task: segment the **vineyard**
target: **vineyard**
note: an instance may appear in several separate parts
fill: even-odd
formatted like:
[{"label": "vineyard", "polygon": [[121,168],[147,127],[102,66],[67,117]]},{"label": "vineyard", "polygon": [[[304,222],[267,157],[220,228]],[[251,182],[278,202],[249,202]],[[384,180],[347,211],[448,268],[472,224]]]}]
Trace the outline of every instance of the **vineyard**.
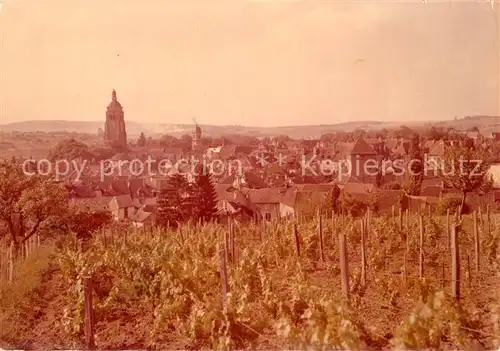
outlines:
[{"label": "vineyard", "polygon": [[[26,340],[41,348],[70,348],[83,346],[86,334],[101,349],[151,348],[188,349],[296,348],[327,349],[337,348],[358,349],[397,348],[465,349],[479,345],[490,349],[500,346],[500,292],[499,263],[500,224],[495,216],[475,215],[464,216],[455,232],[451,215],[442,217],[414,213],[399,216],[353,218],[349,217],[320,217],[297,223],[285,220],[265,224],[225,225],[189,225],[173,231],[129,229],[100,231],[83,248],[71,239],[42,243],[30,257],[15,267],[12,281],[2,280],[0,295],[2,299],[13,292],[32,262],[44,262],[43,255],[50,257],[32,294],[23,297],[16,312],[0,303],[0,347],[21,345]],[[89,288],[92,296],[90,317],[86,300]]]}]

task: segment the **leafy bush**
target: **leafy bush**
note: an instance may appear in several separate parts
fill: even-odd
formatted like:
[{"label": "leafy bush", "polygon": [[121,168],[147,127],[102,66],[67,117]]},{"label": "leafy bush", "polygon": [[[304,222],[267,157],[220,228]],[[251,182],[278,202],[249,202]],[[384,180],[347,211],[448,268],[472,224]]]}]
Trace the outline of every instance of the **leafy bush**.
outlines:
[{"label": "leafy bush", "polygon": [[[448,209],[449,209],[450,213],[452,214],[459,210],[461,203],[461,198],[456,197],[448,195],[445,196],[440,198],[440,199],[437,206],[437,210],[439,214],[444,215],[446,214]],[[471,210],[469,205],[466,200],[464,204],[463,213],[466,214],[471,213]]]}]

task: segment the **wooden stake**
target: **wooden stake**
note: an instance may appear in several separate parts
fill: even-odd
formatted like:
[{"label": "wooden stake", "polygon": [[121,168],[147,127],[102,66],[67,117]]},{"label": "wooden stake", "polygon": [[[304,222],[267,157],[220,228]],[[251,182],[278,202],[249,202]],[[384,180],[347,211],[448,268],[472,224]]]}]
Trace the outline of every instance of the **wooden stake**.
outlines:
[{"label": "wooden stake", "polygon": [[478,218],[479,224],[481,227],[483,231],[484,226],[482,212],[481,206],[479,206],[478,209]]},{"label": "wooden stake", "polygon": [[407,209],[406,214],[406,222],[405,226],[406,236],[406,253],[409,253],[410,239],[410,235],[411,233],[409,225],[409,213]]},{"label": "wooden stake", "polygon": [[480,244],[478,231],[477,214],[475,210],[473,213],[473,229],[474,241],[475,261],[475,266],[476,272],[479,272],[480,268]]},{"label": "wooden stake", "polygon": [[297,228],[297,224],[295,221],[293,224],[293,233],[295,242],[297,257],[300,257],[300,243]]},{"label": "wooden stake", "polygon": [[471,279],[472,279],[471,275],[470,258],[468,254],[467,256],[467,275],[468,285],[469,289],[471,286]]},{"label": "wooden stake", "polygon": [[347,241],[345,235],[342,230],[339,235],[339,240],[340,262],[341,277],[342,289],[345,299],[349,299],[349,294],[350,290],[349,285],[349,265],[348,258]]},{"label": "wooden stake", "polygon": [[487,222],[487,234],[489,238],[491,231],[491,227],[490,222],[491,224],[490,207],[488,203],[487,206],[486,212]]},{"label": "wooden stake", "polygon": [[14,244],[12,241],[9,250],[9,282],[12,282],[13,280],[14,262]]},{"label": "wooden stake", "polygon": [[365,232],[366,236],[368,239],[368,241],[370,236],[371,220],[371,215],[372,217],[371,210],[369,209],[367,209],[366,217]]},{"label": "wooden stake", "polygon": [[224,231],[224,246],[225,262],[228,263],[230,262],[229,257],[229,233],[226,231]]},{"label": "wooden stake", "polygon": [[444,289],[445,285],[445,264],[446,263],[442,262],[442,289]]},{"label": "wooden stake", "polygon": [[407,268],[407,251],[405,251],[404,254],[403,271],[403,280],[405,288],[405,290],[408,286]]},{"label": "wooden stake", "polygon": [[420,245],[419,266],[419,274],[420,278],[423,278],[424,274],[424,234],[423,217],[421,214],[419,217],[420,241]]},{"label": "wooden stake", "polygon": [[95,349],[94,336],[94,320],[92,300],[92,283],[91,278],[87,277],[83,280],[84,286],[85,320],[84,326],[85,328],[85,336],[87,349],[91,350]]},{"label": "wooden stake", "polygon": [[226,259],[227,256],[226,251],[224,245],[221,245],[219,249],[220,271],[221,281],[222,285],[223,303],[225,305],[227,301],[227,296],[229,292],[229,286],[227,270]]},{"label": "wooden stake", "polygon": [[452,255],[451,259],[452,267],[452,295],[456,300],[460,300],[460,261],[459,238],[459,228],[455,223],[451,227],[451,251]]},{"label": "wooden stake", "polygon": [[232,262],[236,262],[236,258],[235,239],[235,233],[233,223],[233,221],[231,221],[230,228],[231,247],[231,258]]},{"label": "wooden stake", "polygon": [[450,240],[450,234],[451,236],[450,229],[450,210],[448,207],[446,217],[446,240],[447,248],[449,251],[451,247]]},{"label": "wooden stake", "polygon": [[365,285],[366,283],[366,267],[365,246],[365,234],[364,221],[362,217],[360,222],[361,236],[361,263],[362,267],[361,268],[361,272],[362,284]]},{"label": "wooden stake", "polygon": [[402,208],[399,208],[399,231],[402,232],[403,228],[402,230],[403,224],[403,217],[402,219],[403,215]]},{"label": "wooden stake", "polygon": [[322,220],[320,212],[318,211],[317,219],[318,221],[318,233],[320,245],[320,257],[322,262],[324,262],[325,261],[324,256],[324,249],[323,244],[324,246],[323,239],[323,235]]}]

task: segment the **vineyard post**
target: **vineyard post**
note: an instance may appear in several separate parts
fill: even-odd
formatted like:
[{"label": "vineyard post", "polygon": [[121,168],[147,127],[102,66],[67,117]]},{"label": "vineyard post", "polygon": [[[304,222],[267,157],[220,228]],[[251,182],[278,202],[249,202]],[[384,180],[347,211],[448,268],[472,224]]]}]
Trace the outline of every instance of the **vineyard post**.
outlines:
[{"label": "vineyard post", "polygon": [[476,272],[479,272],[480,268],[480,245],[478,232],[477,213],[475,210],[473,213],[473,229],[474,241],[475,261],[475,266]]},{"label": "vineyard post", "polygon": [[487,224],[487,232],[489,238],[489,236],[491,231],[490,218],[491,220],[490,207],[488,203],[487,206],[486,210]]},{"label": "vineyard post", "polygon": [[332,229],[331,230],[332,237],[335,236],[336,232],[335,228],[336,226],[336,216],[334,211],[332,211],[331,226]]},{"label": "vineyard post", "polygon": [[342,290],[345,298],[349,299],[349,266],[347,246],[346,238],[345,234],[342,230],[339,234],[339,240],[340,262],[341,278],[342,286]]},{"label": "vineyard post", "polygon": [[235,251],[236,253],[235,244],[235,235],[233,221],[232,219],[230,222],[229,231],[230,229],[231,247],[231,258],[234,263],[236,260],[236,256]]},{"label": "vineyard post", "polygon": [[361,241],[361,262],[362,268],[361,266],[362,284],[365,285],[366,283],[366,267],[365,246],[365,231],[364,220],[362,217],[360,221]]},{"label": "vineyard post", "polygon": [[37,233],[37,238],[36,236],[37,242],[37,247],[39,248],[41,246],[40,241],[40,237]]},{"label": "vineyard post", "polygon": [[446,239],[447,249],[450,250],[450,234],[451,236],[450,229],[450,210],[448,207],[446,214]]},{"label": "vineyard post", "polygon": [[406,250],[407,254],[409,252],[410,238],[409,218],[409,213],[407,209],[406,214],[405,224],[406,240]]},{"label": "vineyard post", "polygon": [[228,232],[224,230],[223,234],[224,236],[224,247],[225,263],[226,265],[229,261],[229,234]]},{"label": "vineyard post", "polygon": [[184,237],[184,232],[182,227],[180,225],[178,228],[178,232],[180,237],[181,243],[184,243],[185,238]]},{"label": "vineyard post", "polygon": [[392,222],[395,223],[395,207],[393,204],[391,209],[392,211]]},{"label": "vineyard post", "polygon": [[408,281],[407,274],[407,257],[408,251],[407,249],[404,253],[403,271],[403,280],[405,288],[405,290],[408,286],[408,284],[407,279]]},{"label": "vineyard post", "polygon": [[399,222],[398,220],[399,226],[399,231],[402,232],[403,228],[402,230],[403,224],[403,212],[401,206],[399,209]]},{"label": "vineyard post", "polygon": [[471,286],[471,278],[472,280],[471,273],[470,261],[470,257],[468,254],[467,257],[467,277],[468,285],[469,289]]},{"label": "vineyard post", "polygon": [[366,219],[365,232],[368,239],[369,241],[370,236],[371,224],[371,220],[372,214],[370,209],[368,207],[366,215]]},{"label": "vineyard post", "polygon": [[260,238],[262,244],[264,241],[266,227],[266,223],[265,218],[262,218],[261,229],[260,234]]},{"label": "vineyard post", "polygon": [[480,227],[481,225],[482,231],[483,229],[483,223],[482,208],[480,204],[478,207],[478,220]]},{"label": "vineyard post", "polygon": [[459,226],[454,223],[451,227],[451,249],[452,255],[451,259],[452,267],[452,295],[456,300],[460,300],[460,262],[459,239]]},{"label": "vineyard post", "polygon": [[95,349],[94,336],[94,318],[92,300],[92,281],[90,277],[86,277],[83,281],[84,289],[84,295],[85,321],[84,325],[85,325],[84,329],[85,333],[86,345],[87,349],[92,350],[90,349]]},{"label": "vineyard post", "polygon": [[405,214],[406,214],[405,218],[406,224],[405,223],[406,227],[407,232],[410,232],[410,213],[409,209],[406,209]]},{"label": "vineyard post", "polygon": [[419,245],[420,246],[419,263],[419,274],[420,278],[423,278],[424,274],[424,233],[423,216],[421,213],[419,216],[420,242]]},{"label": "vineyard post", "polygon": [[298,233],[297,228],[297,224],[294,220],[293,225],[293,232],[295,243],[297,256],[299,259],[300,255],[300,245]]},{"label": "vineyard post", "polygon": [[227,258],[226,250],[227,252],[226,248],[223,244],[219,249],[220,271],[221,280],[222,286],[223,300],[223,304],[225,305],[227,301],[227,296],[229,292],[229,287],[227,271],[226,256]]},{"label": "vineyard post", "polygon": [[432,212],[431,205],[429,202],[427,205],[429,218],[432,218]]},{"label": "vineyard post", "polygon": [[9,282],[12,282],[13,280],[14,262],[14,244],[12,241],[9,250]]},{"label": "vineyard post", "polygon": [[444,289],[445,285],[445,264],[443,260],[442,265],[442,289]]},{"label": "vineyard post", "polygon": [[320,257],[322,262],[324,262],[324,253],[323,240],[323,236],[322,219],[320,211],[318,210],[317,214],[317,218],[318,224],[317,222],[318,229],[318,233],[320,245]]}]

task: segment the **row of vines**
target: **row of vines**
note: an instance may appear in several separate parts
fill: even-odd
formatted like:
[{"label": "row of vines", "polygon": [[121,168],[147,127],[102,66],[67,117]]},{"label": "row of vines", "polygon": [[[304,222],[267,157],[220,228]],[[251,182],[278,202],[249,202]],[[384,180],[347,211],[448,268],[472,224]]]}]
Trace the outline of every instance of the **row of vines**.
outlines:
[{"label": "row of vines", "polygon": [[[297,229],[302,255],[297,256],[292,222],[271,223],[265,226],[249,224],[234,227],[234,254],[227,266],[229,289],[227,300],[222,299],[222,285],[218,251],[226,227],[214,225],[184,227],[176,231],[142,230],[131,229],[110,239],[109,232],[96,233],[87,250],[78,250],[73,243],[65,242],[57,256],[62,275],[69,287],[65,295],[66,307],[59,323],[71,340],[82,339],[84,322],[83,278],[92,276],[96,327],[96,342],[99,347],[129,347],[128,341],[115,338],[105,326],[116,322],[129,332],[136,346],[155,348],[175,346],[194,349],[277,348],[293,348],[330,349],[335,347],[353,349],[392,347],[400,349],[421,348],[462,348],[479,344],[489,347],[500,346],[500,300],[495,291],[500,291],[498,246],[500,230],[492,221],[490,231],[480,227],[482,266],[478,272],[468,266],[469,254],[473,251],[472,218],[465,217],[460,234],[463,276],[462,299],[459,303],[450,297],[450,252],[445,239],[444,218],[425,215],[424,219],[425,233],[425,275],[421,279],[418,272],[419,252],[419,221],[417,217],[409,219],[408,252],[406,235],[391,218],[371,218],[366,242],[367,282],[361,280],[360,257],[361,230],[358,221],[349,217],[323,220],[323,244],[319,243],[316,221],[300,223]],[[338,235],[342,231],[347,237],[350,272],[350,300],[343,299],[341,291]],[[324,254],[320,260],[320,245]]]}]

